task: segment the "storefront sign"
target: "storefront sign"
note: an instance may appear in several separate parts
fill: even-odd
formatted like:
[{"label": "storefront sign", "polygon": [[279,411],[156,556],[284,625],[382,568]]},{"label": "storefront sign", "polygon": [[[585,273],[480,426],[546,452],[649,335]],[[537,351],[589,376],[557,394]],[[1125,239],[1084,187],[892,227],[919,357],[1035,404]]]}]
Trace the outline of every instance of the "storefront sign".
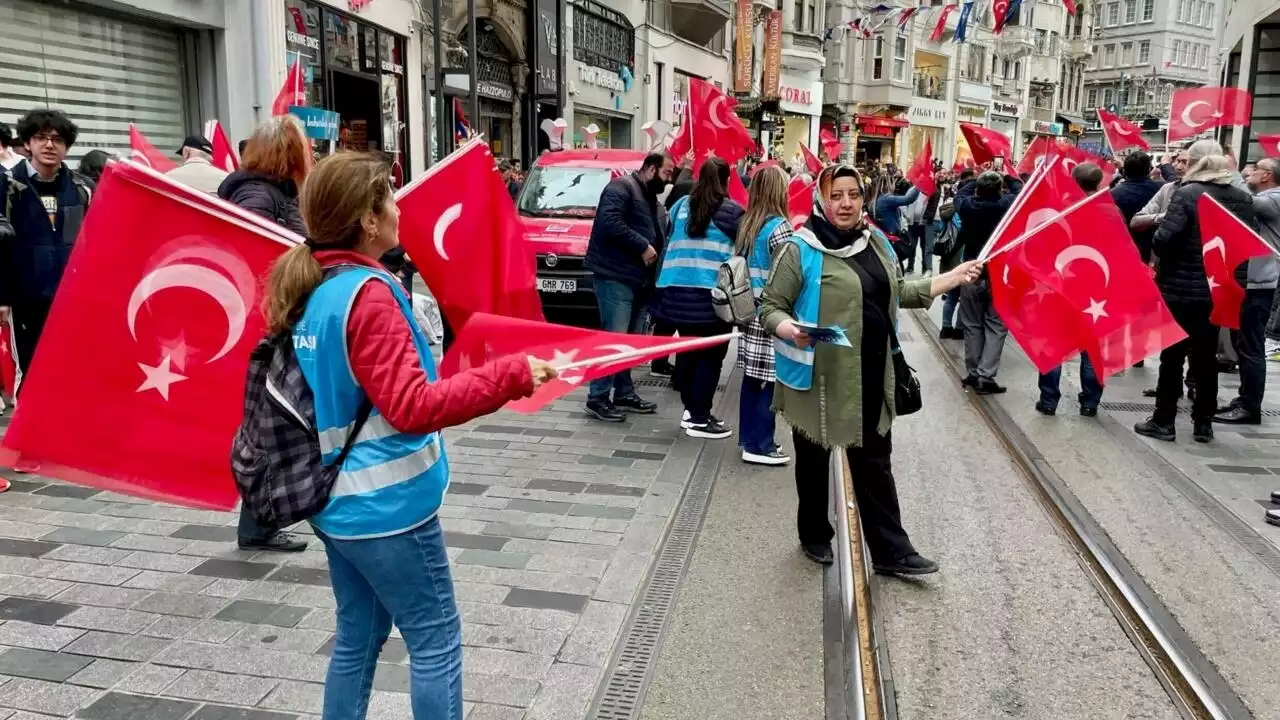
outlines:
[{"label": "storefront sign", "polygon": [[560,84],[559,74],[561,37],[559,18],[559,0],[536,0],[537,18],[537,27],[533,33],[535,40],[537,69],[535,74],[534,91],[538,97],[558,97]]},{"label": "storefront sign", "polygon": [[813,82],[806,82],[796,76],[785,77],[780,81],[779,94],[779,106],[783,111],[798,114],[813,116],[820,116],[823,102],[823,85],[821,81]]},{"label": "storefront sign", "polygon": [[995,115],[1002,115],[1010,117],[1021,117],[1022,113],[1022,108],[1020,104],[1014,103],[1010,103],[999,101],[992,101],[991,106],[991,113]]},{"label": "storefront sign", "polygon": [[949,103],[921,98],[914,98],[908,113],[908,120],[913,125],[944,128],[950,126],[951,116]]},{"label": "storefront sign", "polygon": [[753,0],[736,0],[735,9],[734,92],[739,93],[750,93],[752,84],[752,63],[753,43],[752,20],[754,15],[753,8]]},{"label": "storefront sign", "polygon": [[1074,135],[1080,135],[1084,133],[1084,127],[1079,124],[1072,123],[1067,126],[1067,130],[1069,134]]},{"label": "storefront sign", "polygon": [[581,82],[606,89],[612,92],[619,93],[624,92],[624,83],[617,73],[611,73],[596,67],[578,63],[578,77]]},{"label": "storefront sign", "polygon": [[307,137],[317,140],[337,141],[339,135],[340,117],[338,113],[317,108],[294,106],[289,108],[289,112],[301,121],[304,126]]},{"label": "storefront sign", "polygon": [[1038,134],[1058,136],[1063,135],[1063,126],[1061,123],[1041,121],[1034,121],[1032,132]]},{"label": "storefront sign", "polygon": [[397,75],[403,75],[404,71],[403,64],[395,63],[389,60],[382,60],[380,65],[383,72],[391,73]]},{"label": "storefront sign", "polygon": [[985,106],[977,106],[958,103],[956,107],[958,119],[963,122],[970,122],[978,124],[983,124],[986,120],[988,108]]},{"label": "storefront sign", "polygon": [[294,30],[286,30],[286,39],[289,44],[317,51],[320,49],[320,41],[318,37],[314,37]]},{"label": "storefront sign", "polygon": [[763,76],[763,97],[767,99],[778,99],[780,94],[782,36],[782,11],[774,10],[769,12],[765,22],[765,42]]},{"label": "storefront sign", "polygon": [[900,118],[877,115],[857,115],[855,119],[858,126],[859,134],[863,135],[890,138],[894,137],[901,128],[908,126],[908,121]]},{"label": "storefront sign", "polygon": [[476,85],[478,95],[489,98],[509,103],[514,101],[514,90],[510,86],[483,80],[479,80]]}]

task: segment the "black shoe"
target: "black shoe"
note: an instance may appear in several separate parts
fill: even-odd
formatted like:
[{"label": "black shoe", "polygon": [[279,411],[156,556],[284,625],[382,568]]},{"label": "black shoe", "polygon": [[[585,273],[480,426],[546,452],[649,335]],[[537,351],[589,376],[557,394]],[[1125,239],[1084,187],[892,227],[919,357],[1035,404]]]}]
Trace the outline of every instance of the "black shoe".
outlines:
[{"label": "black shoe", "polygon": [[828,542],[827,544],[810,544],[802,545],[801,548],[804,555],[814,562],[821,565],[832,565],[834,562],[834,555],[831,547]]},{"label": "black shoe", "polygon": [[1145,389],[1143,392],[1143,397],[1148,398],[1156,398],[1158,394],[1157,389],[1153,388],[1149,389]]},{"label": "black shoe", "polygon": [[657,378],[670,379],[673,373],[670,361],[653,361],[650,365],[650,375]]},{"label": "black shoe", "polygon": [[940,339],[963,340],[963,331],[959,328],[952,327],[950,328],[941,328],[939,335]]},{"label": "black shoe", "polygon": [[1280,505],[1280,491],[1272,491],[1271,496],[1271,502],[1274,504]]},{"label": "black shoe", "polygon": [[1269,524],[1280,526],[1280,510],[1269,509],[1265,511],[1265,521]]},{"label": "black shoe", "polygon": [[657,404],[643,399],[636,395],[628,397],[623,397],[615,398],[613,403],[614,407],[626,413],[645,414],[654,414],[657,409]]},{"label": "black shoe", "polygon": [[617,423],[626,421],[626,414],[609,402],[603,401],[589,401],[586,406],[586,410],[587,414],[600,421]]},{"label": "black shoe", "polygon": [[1137,434],[1163,441],[1172,442],[1176,440],[1176,433],[1173,425],[1163,425],[1156,423],[1152,418],[1134,425],[1134,430]]},{"label": "black shoe", "polygon": [[916,553],[912,553],[892,563],[884,564],[873,562],[873,569],[879,574],[907,575],[922,575],[934,573],[939,570],[938,564]]},{"label": "black shoe", "polygon": [[238,546],[241,550],[252,551],[299,552],[306,550],[307,542],[288,532],[277,532],[263,539],[256,539],[238,538]]},{"label": "black shoe", "polygon": [[1043,401],[1038,401],[1035,405],[1035,410],[1044,415],[1052,417],[1056,414],[1056,408],[1047,404]]},{"label": "black shoe", "polygon": [[716,418],[712,417],[708,421],[701,423],[692,423],[685,431],[687,436],[703,439],[723,439],[733,436],[733,431]]},{"label": "black shoe", "polygon": [[984,378],[978,380],[974,390],[980,395],[1001,394],[1007,392],[1007,388],[998,384],[993,380]]},{"label": "black shoe", "polygon": [[978,377],[974,374],[970,374],[965,377],[961,381],[962,386],[976,387],[979,381]]},{"label": "black shoe", "polygon": [[1219,374],[1235,374],[1238,368],[1236,363],[1220,358],[1217,360],[1217,366]]},{"label": "black shoe", "polygon": [[1098,411],[1098,407],[1086,406],[1082,406],[1080,410],[1080,415],[1084,417],[1093,418],[1097,416]]},{"label": "black shoe", "polygon": [[1233,406],[1219,411],[1212,419],[1215,422],[1224,424],[1243,425],[1261,425],[1261,417],[1260,413],[1253,412],[1239,406]]},{"label": "black shoe", "polygon": [[1193,432],[1193,439],[1198,443],[1210,443],[1214,438],[1214,430],[1211,422],[1204,421],[1194,423]]}]

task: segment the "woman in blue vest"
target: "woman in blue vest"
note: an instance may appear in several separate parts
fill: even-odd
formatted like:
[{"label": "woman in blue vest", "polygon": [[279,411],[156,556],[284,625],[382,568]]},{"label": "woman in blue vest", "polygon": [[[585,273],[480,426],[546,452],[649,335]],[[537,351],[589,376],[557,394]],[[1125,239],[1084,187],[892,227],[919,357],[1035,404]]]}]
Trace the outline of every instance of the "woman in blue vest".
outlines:
[{"label": "woman in blue vest", "polygon": [[[828,460],[833,448],[846,452],[874,569],[884,573],[923,574],[937,571],[937,564],[917,554],[903,528],[891,467],[891,425],[895,416],[893,352],[899,352],[894,321],[899,307],[926,308],[935,296],[978,279],[979,262],[966,262],[947,274],[906,282],[884,235],[868,225],[863,213],[863,186],[856,170],[843,164],[826,167],[816,183],[814,208],[806,224],[778,251],[762,299],[761,319],[766,329],[776,336],[776,369],[779,386],[775,403],[793,429],[798,506],[798,534],[804,554],[821,565],[834,562],[830,542],[834,532],[828,520]],[[815,347],[796,322],[843,328],[852,347],[825,343]]]},{"label": "woman in blue vest", "polygon": [[326,681],[322,720],[364,720],[367,712],[377,660],[394,622],[408,647],[410,699],[414,720],[463,720],[461,629],[438,512],[450,476],[441,430],[494,411],[511,400],[527,396],[555,371],[539,361],[514,355],[438,381],[427,338],[414,320],[410,301],[400,281],[381,266],[377,260],[398,244],[398,216],[386,162],[368,153],[343,152],[321,161],[308,177],[301,194],[301,212],[310,239],[277,259],[268,280],[265,308],[271,332],[292,332],[300,369],[314,395],[316,423],[321,451],[337,457],[362,412],[368,415],[341,467],[326,508],[310,520],[326,551],[336,606],[337,631]]},{"label": "woman in blue vest", "polygon": [[[773,336],[765,330],[757,316],[745,329],[739,344],[739,365],[744,369],[740,401],[740,419],[739,438],[744,462],[765,465],[784,465],[791,459],[779,449],[775,439],[776,416],[772,406],[775,377]],[[747,258],[752,291],[758,302],[766,285],[774,251],[788,241],[794,231],[788,219],[788,176],[778,167],[765,167],[756,173],[749,190],[748,206],[740,224],[735,252]]]},{"label": "woman in blue vest", "polygon": [[[674,327],[681,337],[705,337],[730,332],[731,326],[718,318],[712,305],[711,290],[715,287],[719,266],[732,256],[743,208],[728,197],[727,188],[730,168],[721,158],[711,157],[702,164],[692,192],[671,206],[670,232],[656,286],[657,295],[653,310],[654,318]],[[728,344],[721,343],[709,348],[677,354],[673,383],[679,390],[687,417],[681,422],[687,434],[695,438],[723,439],[731,436],[733,431],[710,413]]]}]

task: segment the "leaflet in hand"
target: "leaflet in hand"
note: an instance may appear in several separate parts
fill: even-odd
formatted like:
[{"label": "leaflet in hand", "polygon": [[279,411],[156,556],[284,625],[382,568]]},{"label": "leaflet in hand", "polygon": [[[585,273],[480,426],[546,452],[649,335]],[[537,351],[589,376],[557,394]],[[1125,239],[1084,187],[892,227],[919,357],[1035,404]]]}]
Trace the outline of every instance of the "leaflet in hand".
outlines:
[{"label": "leaflet in hand", "polygon": [[828,343],[846,347],[852,347],[843,328],[832,326],[823,327],[803,322],[795,321],[796,327],[806,333],[814,343]]}]

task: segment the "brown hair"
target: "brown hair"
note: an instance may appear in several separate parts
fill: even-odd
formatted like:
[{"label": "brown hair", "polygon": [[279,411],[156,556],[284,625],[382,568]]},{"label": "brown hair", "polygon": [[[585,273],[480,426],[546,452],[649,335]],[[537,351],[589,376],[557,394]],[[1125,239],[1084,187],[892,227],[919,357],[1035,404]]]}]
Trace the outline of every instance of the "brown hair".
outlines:
[{"label": "brown hair", "polygon": [[297,186],[301,188],[312,165],[312,154],[304,130],[299,120],[290,114],[271,118],[259,124],[248,140],[241,166],[245,170],[262,175],[273,181],[293,180]]},{"label": "brown hair", "polygon": [[301,192],[300,209],[310,238],[306,244],[292,248],[274,262],[268,278],[263,308],[270,333],[284,332],[295,322],[305,306],[305,301],[323,279],[323,268],[313,255],[313,250],[354,249],[363,239],[362,219],[368,214],[381,215],[388,199],[393,197],[389,182],[389,169],[384,160],[370,153],[342,152],[321,160],[310,174]]},{"label": "brown hair", "polygon": [[769,219],[773,217],[788,218],[788,178],[786,172],[775,166],[762,168],[751,179],[747,207],[746,211],[740,223],[735,249],[738,254],[746,255],[752,248],[757,235]]}]

